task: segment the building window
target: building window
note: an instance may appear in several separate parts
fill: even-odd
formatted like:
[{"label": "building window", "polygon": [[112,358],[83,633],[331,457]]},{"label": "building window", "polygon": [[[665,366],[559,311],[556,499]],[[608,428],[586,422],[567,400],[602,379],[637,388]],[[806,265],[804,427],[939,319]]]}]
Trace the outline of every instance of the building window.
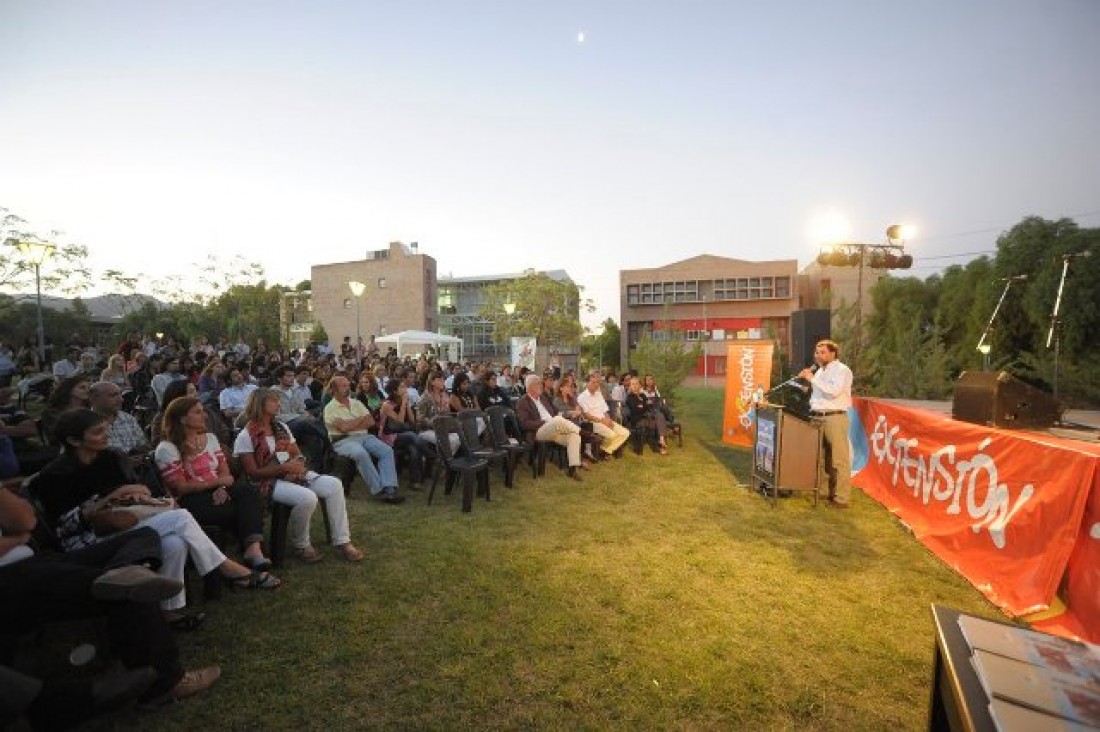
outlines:
[{"label": "building window", "polygon": [[344,310],[345,309],[350,309],[351,303],[351,299],[349,298],[344,298],[343,303]]}]

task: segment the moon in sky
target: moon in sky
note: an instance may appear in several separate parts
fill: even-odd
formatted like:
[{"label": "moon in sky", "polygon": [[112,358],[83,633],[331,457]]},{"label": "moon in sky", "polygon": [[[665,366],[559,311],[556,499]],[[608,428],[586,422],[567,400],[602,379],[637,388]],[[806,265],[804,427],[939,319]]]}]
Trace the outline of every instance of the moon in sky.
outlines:
[{"label": "moon in sky", "polygon": [[582,30],[577,33],[577,43],[579,44],[583,44],[585,40],[585,32]]}]

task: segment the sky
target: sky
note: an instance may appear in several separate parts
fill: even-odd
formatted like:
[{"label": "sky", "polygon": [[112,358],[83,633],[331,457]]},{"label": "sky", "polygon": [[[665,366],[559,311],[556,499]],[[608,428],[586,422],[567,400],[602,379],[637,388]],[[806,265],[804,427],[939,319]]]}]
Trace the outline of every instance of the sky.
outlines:
[{"label": "sky", "polygon": [[436,260],[441,278],[564,268],[597,306],[583,321],[590,326],[618,314],[618,270],[660,266],[702,254],[752,260],[793,259],[807,265],[828,237],[878,244],[893,222],[914,227],[906,244],[921,278],[995,248],[996,237],[1028,214],[1100,227],[1100,3],[1095,0],[924,0],[915,4],[873,0],[538,2],[503,0],[372,2],[0,0],[0,204],[39,231],[60,230],[59,242],[87,245],[96,269],[117,268],[153,280],[189,273],[210,254],[262,262],[271,281],[291,285],[310,277],[310,265],[355,260],[394,241],[413,242]]}]

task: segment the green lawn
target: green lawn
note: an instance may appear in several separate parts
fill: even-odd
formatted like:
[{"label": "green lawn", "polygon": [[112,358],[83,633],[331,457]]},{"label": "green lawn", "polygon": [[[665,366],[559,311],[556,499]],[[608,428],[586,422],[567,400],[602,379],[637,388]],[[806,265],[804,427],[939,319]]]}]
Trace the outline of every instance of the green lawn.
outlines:
[{"label": "green lawn", "polygon": [[[836,512],[802,497],[782,500],[776,509],[741,485],[748,480],[748,452],[720,444],[721,392],[685,388],[678,409],[686,430],[683,448],[601,464],[576,485],[551,465],[537,483],[525,471],[511,491],[494,476],[492,502],[476,501],[472,515],[460,513],[460,495],[438,496],[431,507],[420,493],[399,508],[368,501],[359,482],[351,498],[353,536],[369,555],[362,565],[348,565],[331,552],[322,565],[288,564],[279,592],[237,592],[202,607],[209,615],[202,631],[179,636],[188,665],[222,664],[223,680],[205,697],[182,702],[155,714],[128,713],[111,718],[110,724],[163,729],[473,729],[498,728],[795,730],[918,729],[925,723],[934,642],[929,607],[933,601],[991,617],[998,613],[976,591],[921,547],[884,510],[857,491],[852,511]],[[318,514],[314,536],[324,536]]]}]

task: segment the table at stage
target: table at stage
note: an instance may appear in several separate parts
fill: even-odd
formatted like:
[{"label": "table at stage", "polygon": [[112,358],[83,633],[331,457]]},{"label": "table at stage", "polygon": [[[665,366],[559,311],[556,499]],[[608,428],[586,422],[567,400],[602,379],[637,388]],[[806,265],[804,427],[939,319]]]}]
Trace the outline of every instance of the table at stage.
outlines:
[{"label": "table at stage", "polygon": [[993,732],[996,728],[989,712],[988,699],[970,659],[970,648],[958,623],[961,612],[933,604],[932,609],[936,632],[936,641],[933,665],[933,674],[928,724],[928,729],[938,732],[944,730],[988,731]]},{"label": "table at stage", "polygon": [[1034,623],[1041,630],[1100,642],[1100,446],[1043,434],[986,427],[957,421],[947,416],[876,399],[856,398],[850,435],[853,448],[853,483],[897,516],[927,548],[975,585],[988,599],[1010,615],[1019,617],[1054,609],[1051,616]]}]

